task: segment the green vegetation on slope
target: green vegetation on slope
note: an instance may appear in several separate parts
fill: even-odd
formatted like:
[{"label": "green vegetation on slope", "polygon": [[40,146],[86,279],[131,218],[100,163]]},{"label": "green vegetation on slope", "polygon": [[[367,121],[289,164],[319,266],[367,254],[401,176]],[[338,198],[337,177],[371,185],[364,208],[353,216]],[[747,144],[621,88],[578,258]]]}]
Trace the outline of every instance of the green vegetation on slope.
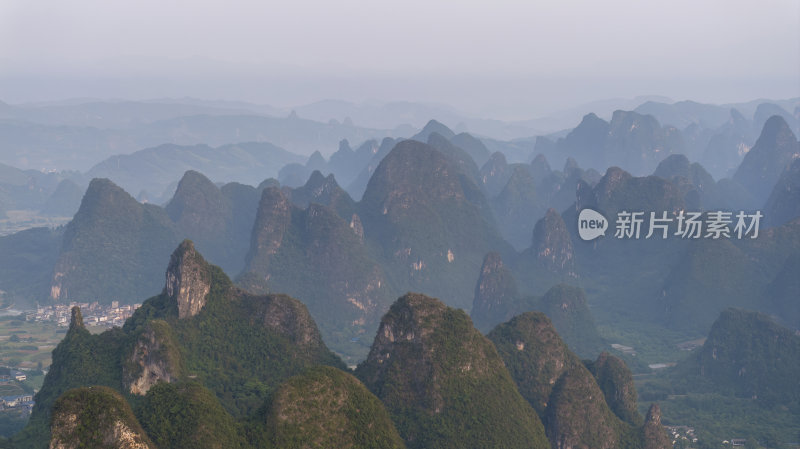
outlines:
[{"label": "green vegetation on slope", "polygon": [[463,311],[449,308],[436,299],[416,294],[408,294],[398,299],[384,317],[367,360],[358,366],[356,374],[386,405],[400,433],[410,448],[477,448],[494,447],[517,448],[548,448],[542,424],[535,412],[520,395],[491,342],[473,327],[470,319]]},{"label": "green vegetation on slope", "polygon": [[[613,413],[601,388],[593,375],[560,338],[548,317],[540,312],[527,312],[497,326],[488,336],[495,345],[523,397],[529,401],[543,420],[548,439],[553,447],[630,448],[636,448],[646,444],[647,440],[640,437],[638,430],[642,423],[641,418],[633,425],[623,422]],[[631,382],[617,389],[628,391],[633,390],[633,413],[636,413],[635,392],[629,372],[623,363],[618,369],[626,372]],[[607,365],[608,356],[604,354],[593,365]]]},{"label": "green vegetation on slope", "polygon": [[173,384],[161,382],[152,387],[136,409],[136,413],[144,429],[157,446],[162,448],[185,449],[197,448],[222,449],[247,447],[239,427],[234,419],[221,405],[213,393],[198,383],[194,382]]},{"label": "green vegetation on slope", "polygon": [[112,388],[95,386],[73,389],[60,396],[53,406],[52,435],[51,448],[70,449],[74,448],[91,449],[146,449],[155,447],[144,432],[134,415],[130,406],[120,394]]},{"label": "green vegetation on slope", "polygon": [[713,447],[723,440],[734,438],[754,438],[762,444],[776,441],[785,443],[795,441],[800,431],[800,384],[796,375],[800,370],[800,337],[790,330],[779,326],[764,314],[737,309],[727,309],[720,314],[703,346],[690,354],[675,367],[643,382],[639,390],[642,399],[661,401],[665,424],[673,425],[688,425],[696,428],[698,436],[706,447]]},{"label": "green vegetation on slope", "polygon": [[291,378],[281,386],[272,398],[266,422],[269,438],[275,448],[321,448],[360,449],[399,449],[405,446],[382,403],[359,381],[351,375],[332,367],[316,367]]},{"label": "green vegetation on slope", "polygon": [[[209,265],[194,251],[190,242],[184,242],[177,251],[191,252],[192,257],[172,257],[192,267],[170,266],[167,280],[178,284],[145,302],[123,328],[92,335],[84,328],[79,309],[73,309],[73,319],[69,332],[53,353],[53,363],[41,391],[36,395],[36,405],[28,426],[14,438],[19,447],[41,448],[47,445],[50,411],[55,399],[71,388],[101,385],[123,392],[134,404],[142,402],[142,397],[128,396],[131,383],[146,373],[160,373],[139,383],[140,393],[169,374],[173,381],[193,379],[208,393],[197,393],[193,386],[179,390],[162,390],[158,401],[143,400],[151,410],[169,402],[174,395],[185,394],[205,404],[212,398],[219,411],[204,415],[223,428],[229,428],[226,422],[251,416],[261,407],[269,396],[285,379],[312,366],[325,363],[343,368],[343,363],[325,347],[314,322],[300,301],[282,295],[252,296],[235,288],[220,268]],[[187,308],[180,301],[188,301],[187,292],[202,291],[202,282],[208,282],[209,288],[205,305],[194,315],[178,318],[178,310]],[[159,428],[155,433],[159,442],[183,437],[172,434],[170,428]],[[139,415],[149,428],[156,428],[148,412]],[[158,349],[137,359],[136,349],[144,341],[144,351]],[[191,277],[194,269],[206,272],[203,276]],[[137,365],[141,360],[148,369]],[[174,411],[160,409],[162,414]]]}]

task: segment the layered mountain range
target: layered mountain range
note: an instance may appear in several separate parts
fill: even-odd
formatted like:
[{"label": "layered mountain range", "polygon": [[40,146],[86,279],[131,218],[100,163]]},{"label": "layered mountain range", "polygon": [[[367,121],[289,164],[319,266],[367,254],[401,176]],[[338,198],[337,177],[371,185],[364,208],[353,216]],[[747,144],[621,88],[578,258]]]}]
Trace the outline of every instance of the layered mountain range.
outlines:
[{"label": "layered mountain range", "polygon": [[[109,179],[92,179],[71,222],[57,229],[33,229],[0,238],[0,287],[5,303],[140,302],[151,296],[124,328],[90,336],[77,311],[41,393],[28,431],[18,438],[47,444],[35,434],[51,424],[57,447],[97,443],[71,437],[76,419],[108,429],[90,438],[122,438],[134,447],[193,447],[207,443],[231,447],[339,446],[396,447],[489,447],[663,447],[660,408],[637,410],[629,366],[639,374],[681,357],[677,344],[707,336],[735,341],[731,331],[717,330],[720,315],[731,322],[730,306],[764,313],[789,330],[774,333],[782,348],[794,340],[784,337],[800,327],[797,273],[800,262],[800,221],[797,198],[799,146],[794,130],[796,121],[771,107],[754,107],[752,122],[739,112],[652,105],[653,113],[617,111],[609,122],[589,114],[576,129],[547,138],[503,144],[456,132],[433,120],[411,139],[369,139],[354,149],[346,139],[328,160],[319,153],[258,178],[270,157],[290,157],[267,144],[159,148],[118,160],[118,168],[140,160],[155,168],[170,154],[198,156],[215,173],[235,173],[219,161],[236,156],[237,164],[252,164],[248,183],[215,183],[221,176],[170,166],[164,173],[184,172],[165,206],[141,202]],[[671,232],[647,237],[651,214],[697,212],[706,220],[712,211],[763,213],[757,237],[688,239]],[[64,174],[36,174],[11,169],[0,172],[17,193],[28,189],[47,209],[68,213],[80,185]],[[713,369],[722,342],[703,357],[701,371],[713,373],[721,388],[702,392],[728,398],[777,396],[758,389],[745,373],[759,370],[734,353],[731,364]],[[608,219],[606,236],[587,242],[578,233],[578,215],[589,207]],[[640,238],[620,238],[615,232],[617,215],[626,212],[643,212]],[[668,378],[669,387],[648,387],[648,395],[681,394],[677,378]],[[766,317],[738,320],[746,331],[761,329]],[[86,403],[113,410],[104,416],[81,413]],[[528,145],[542,150],[534,157],[508,157]],[[671,424],[679,415],[668,401],[663,416]],[[161,280],[162,266],[169,259],[166,286]],[[513,408],[513,419],[498,411],[501,406]],[[706,166],[705,157],[721,162],[722,166]]]},{"label": "layered mountain range", "polygon": [[190,241],[185,241],[171,254],[162,293],[145,301],[125,326],[94,335],[86,331],[79,307],[73,308],[69,331],[53,353],[53,364],[38,395],[29,425],[10,442],[16,447],[148,448],[187,447],[319,447],[384,448],[422,447],[463,448],[503,447],[562,448],[579,446],[665,449],[669,447],[655,407],[644,422],[636,411],[636,391],[626,365],[606,353],[587,367],[566,347],[544,314],[528,313],[498,327],[487,338],[475,329],[466,313],[425,295],[408,293],[397,300],[383,317],[368,356],[353,373],[346,372],[343,363],[327,349],[312,317],[302,303],[283,294],[254,295],[235,287],[219,268],[207,263]]},{"label": "layered mountain range", "polygon": [[[187,170],[165,208],[138,202],[110,181],[98,179],[90,183],[77,214],[65,228],[53,231],[32,231],[0,239],[7,250],[2,261],[12,268],[25,258],[28,264],[23,278],[9,274],[2,289],[15,300],[47,295],[55,301],[132,301],[158,292],[157,265],[182,238],[191,238],[202,252],[244,287],[257,292],[280,291],[302,298],[318,320],[327,341],[340,352],[363,358],[368,348],[362,337],[374,331],[392,299],[406,291],[423,291],[471,312],[473,318],[483,330],[520,312],[546,307],[536,299],[561,282],[595,292],[579,303],[603,304],[603,310],[579,313],[591,320],[616,321],[619,313],[692,334],[705,332],[719,311],[728,306],[750,307],[770,313],[785,312],[792,285],[779,276],[795,248],[796,225],[792,224],[793,160],[798,142],[780,116],[768,120],[756,146],[739,169],[737,179],[716,181],[698,164],[681,155],[668,156],[649,177],[637,177],[613,166],[602,176],[569,160],[561,171],[551,169],[544,155],[527,164],[509,163],[497,152],[479,170],[470,152],[456,145],[459,141],[477,155],[487,156],[475,142],[433,121],[416,138],[392,145],[390,141],[353,152],[344,141],[338,153],[372,155],[378,162],[374,169],[358,169],[370,175],[362,200],[356,202],[338,183],[335,176],[312,172],[304,185],[291,189],[268,179],[256,187],[233,183],[217,186],[200,173]],[[611,217],[623,210],[670,212],[747,205],[757,193],[735,180],[757,171],[753,157],[772,167],[788,164],[783,173],[769,175],[775,184],[765,210],[765,224],[782,224],[753,241],[620,240],[610,236],[587,244],[577,236],[577,211],[589,206]],[[493,274],[490,252],[507,267],[506,282],[514,284],[512,293],[475,295]],[[604,347],[593,333],[574,341],[567,329],[560,329],[578,354],[594,357]],[[697,270],[701,268],[735,280],[719,291]],[[632,270],[647,273],[626,284],[614,281]],[[493,302],[504,302],[489,312],[485,305]],[[776,299],[770,291],[783,292]]]}]

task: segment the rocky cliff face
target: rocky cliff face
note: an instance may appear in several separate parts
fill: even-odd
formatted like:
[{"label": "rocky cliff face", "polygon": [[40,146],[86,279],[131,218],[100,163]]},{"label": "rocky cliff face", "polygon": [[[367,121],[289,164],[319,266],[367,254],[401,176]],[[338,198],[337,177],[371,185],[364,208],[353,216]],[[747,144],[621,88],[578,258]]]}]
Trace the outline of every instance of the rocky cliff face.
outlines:
[{"label": "rocky cliff face", "polygon": [[291,214],[292,206],[289,200],[278,188],[270,187],[263,190],[253,230],[250,249],[247,256],[246,270],[264,273],[268,272],[272,255],[277,253],[282,244],[284,236],[291,224]]},{"label": "rocky cliff face", "polygon": [[132,395],[145,395],[153,385],[160,381],[167,382],[173,382],[180,377],[182,369],[182,363],[179,350],[170,327],[164,320],[154,320],[146,323],[145,328],[139,335],[133,347],[132,353],[127,357],[123,367],[122,379],[125,387]]},{"label": "rocky cliff face", "polygon": [[86,329],[83,320],[81,311],[78,306],[73,306],[71,310],[71,318],[69,327],[69,331],[75,331],[78,329]]},{"label": "rocky cliff face", "polygon": [[769,118],[766,122],[756,143],[745,156],[735,174],[733,179],[740,183],[754,195],[758,205],[762,204],[767,198],[784,170],[792,163],[793,159],[800,157],[800,143],[784,119],[777,115]]},{"label": "rocky cliff face", "polygon": [[449,308],[434,298],[409,293],[397,300],[383,318],[368,358],[356,369],[356,374],[386,405],[408,447],[415,448],[432,447],[465,448],[505,447],[548,448],[540,419],[519,394],[492,343],[477,331],[462,311]]},{"label": "rocky cliff face", "polygon": [[639,426],[643,423],[637,409],[637,393],[631,371],[621,359],[607,353],[603,352],[594,363],[590,365],[590,370],[595,377],[611,409],[620,419],[634,426]]},{"label": "rocky cliff face", "polygon": [[206,299],[211,287],[211,278],[208,265],[200,254],[195,250],[192,241],[186,240],[172,253],[166,274],[166,284],[163,291],[169,298],[177,303],[178,313],[179,318],[185,318],[197,315],[206,303]]},{"label": "rocky cliff face", "polygon": [[350,221],[349,226],[357,236],[362,243],[364,239],[364,232],[363,225],[359,216],[354,213],[351,217]]},{"label": "rocky cliff face", "polygon": [[570,235],[562,218],[556,210],[549,208],[542,219],[537,222],[533,230],[532,251],[539,262],[552,272],[576,277],[575,271],[574,252]]},{"label": "rocky cliff face", "polygon": [[643,449],[669,449],[673,447],[668,434],[661,423],[661,414],[660,407],[656,404],[652,404],[646,416],[645,423],[643,429]]},{"label": "rocky cliff face", "polygon": [[106,448],[135,449],[155,449],[155,445],[151,442],[134,416],[130,406],[118,392],[106,387],[87,387],[68,391],[54,404],[51,427],[50,449],[94,449]]},{"label": "rocky cliff face", "polygon": [[477,283],[471,312],[471,316],[477,328],[483,331],[488,331],[495,325],[508,319],[513,306],[513,302],[517,299],[518,293],[514,278],[510,270],[504,266],[501,256],[495,252],[490,252],[484,259],[479,278]]}]

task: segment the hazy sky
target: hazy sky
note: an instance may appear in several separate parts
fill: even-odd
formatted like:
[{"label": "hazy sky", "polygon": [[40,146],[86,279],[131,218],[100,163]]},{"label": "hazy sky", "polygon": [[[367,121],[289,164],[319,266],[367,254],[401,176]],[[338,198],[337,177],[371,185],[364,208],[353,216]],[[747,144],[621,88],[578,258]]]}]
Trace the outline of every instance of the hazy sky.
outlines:
[{"label": "hazy sky", "polygon": [[654,95],[713,102],[800,96],[800,4],[797,0],[545,1],[457,1],[303,0],[288,2],[237,0],[220,1],[120,0],[1,0],[0,5],[0,100],[16,103],[83,96],[143,99],[166,96],[239,99],[284,106],[331,98],[361,101],[369,99],[443,102],[477,115],[522,117],[597,99]]}]

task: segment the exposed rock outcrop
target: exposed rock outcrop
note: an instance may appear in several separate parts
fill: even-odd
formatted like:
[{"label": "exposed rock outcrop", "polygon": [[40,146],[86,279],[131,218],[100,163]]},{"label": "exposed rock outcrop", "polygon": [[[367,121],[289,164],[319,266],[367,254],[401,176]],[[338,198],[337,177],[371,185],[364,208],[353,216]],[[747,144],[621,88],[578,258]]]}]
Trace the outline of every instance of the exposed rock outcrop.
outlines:
[{"label": "exposed rock outcrop", "polygon": [[643,445],[644,449],[669,449],[673,447],[668,434],[661,423],[661,414],[660,407],[656,404],[652,404],[646,416],[643,431]]},{"label": "exposed rock outcrop", "polygon": [[182,369],[182,363],[179,350],[168,324],[162,320],[154,320],[147,323],[144,330],[140,333],[133,347],[133,351],[123,365],[123,382],[125,387],[131,394],[140,395],[145,395],[149,389],[159,381],[172,382],[180,376]]},{"label": "exposed rock outcrop", "polygon": [[69,328],[70,331],[80,328],[81,329],[86,329],[83,320],[81,311],[78,306],[73,306],[71,310],[71,318]]},{"label": "exposed rock outcrop", "polygon": [[471,316],[477,328],[483,331],[487,331],[495,325],[508,319],[513,308],[512,303],[516,300],[518,293],[515,281],[512,273],[503,263],[501,256],[495,252],[491,252],[486,255],[475,290],[474,298],[471,312]]},{"label": "exposed rock outcrop", "polygon": [[185,239],[172,254],[166,273],[166,281],[164,292],[172,300],[177,302],[178,315],[181,319],[197,315],[206,303],[206,299],[211,287],[211,276],[208,265],[200,254],[195,250],[192,242]]},{"label": "exposed rock outcrop", "polygon": [[364,238],[364,232],[363,225],[359,216],[354,213],[351,218],[349,226],[362,242]]},{"label": "exposed rock outcrop", "polygon": [[280,249],[284,236],[291,224],[291,215],[292,205],[288,198],[277,187],[267,187],[262,193],[257,215],[253,228],[250,250],[247,256],[247,270],[253,272],[268,273],[271,258]]},{"label": "exposed rock outcrop", "polygon": [[549,208],[542,219],[537,222],[533,230],[532,249],[537,259],[549,270],[556,273],[576,276],[575,271],[574,252],[571,238],[565,223],[559,213],[555,209]]},{"label": "exposed rock outcrop", "polygon": [[95,449],[108,448],[131,449],[155,449],[155,446],[149,439],[134,416],[130,406],[120,394],[111,388],[103,387],[86,387],[68,391],[55,402],[52,415],[50,449]]}]

